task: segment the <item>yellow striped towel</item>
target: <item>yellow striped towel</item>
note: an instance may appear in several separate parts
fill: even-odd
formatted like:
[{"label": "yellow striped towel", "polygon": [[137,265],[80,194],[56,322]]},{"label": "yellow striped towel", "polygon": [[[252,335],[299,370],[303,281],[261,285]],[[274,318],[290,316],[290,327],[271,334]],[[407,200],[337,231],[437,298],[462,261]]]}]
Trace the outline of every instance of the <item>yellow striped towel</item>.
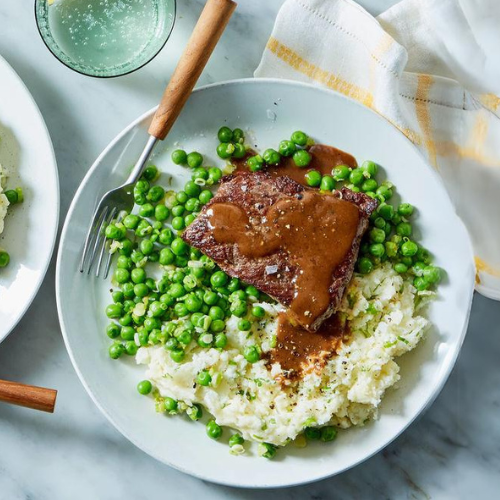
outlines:
[{"label": "yellow striped towel", "polygon": [[500,301],[500,97],[500,60],[497,56],[500,45],[500,0],[403,0],[376,19],[351,0],[287,0],[281,8],[261,62],[255,73],[255,77],[276,77],[305,81],[330,88],[363,103],[383,116],[409,138],[441,175],[459,214],[468,228],[475,248],[478,292]]}]

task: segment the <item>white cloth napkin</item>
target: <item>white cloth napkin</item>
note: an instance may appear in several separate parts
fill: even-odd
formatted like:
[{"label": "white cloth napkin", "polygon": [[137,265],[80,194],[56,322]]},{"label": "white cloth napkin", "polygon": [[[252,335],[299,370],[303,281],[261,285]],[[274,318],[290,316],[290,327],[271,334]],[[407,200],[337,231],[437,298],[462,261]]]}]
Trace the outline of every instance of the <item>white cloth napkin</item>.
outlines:
[{"label": "white cloth napkin", "polygon": [[411,140],[443,178],[458,213],[468,228],[475,248],[478,291],[500,301],[500,97],[500,0],[403,0],[376,19],[351,0],[287,0],[281,8],[261,62],[255,73],[255,77],[275,77],[305,81],[330,88],[361,102],[382,115]]}]

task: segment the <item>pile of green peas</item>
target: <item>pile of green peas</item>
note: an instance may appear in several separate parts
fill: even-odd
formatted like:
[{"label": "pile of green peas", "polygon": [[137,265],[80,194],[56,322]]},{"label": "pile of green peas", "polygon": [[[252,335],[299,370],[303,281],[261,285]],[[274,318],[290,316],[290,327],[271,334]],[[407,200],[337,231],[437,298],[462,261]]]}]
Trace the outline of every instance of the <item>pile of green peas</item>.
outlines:
[{"label": "pile of green peas", "polygon": [[[24,194],[22,188],[19,187],[15,189],[10,189],[3,192],[3,193],[9,201],[9,205],[13,205],[24,202]],[[10,254],[6,250],[0,249],[0,268],[7,267],[10,262]]]}]

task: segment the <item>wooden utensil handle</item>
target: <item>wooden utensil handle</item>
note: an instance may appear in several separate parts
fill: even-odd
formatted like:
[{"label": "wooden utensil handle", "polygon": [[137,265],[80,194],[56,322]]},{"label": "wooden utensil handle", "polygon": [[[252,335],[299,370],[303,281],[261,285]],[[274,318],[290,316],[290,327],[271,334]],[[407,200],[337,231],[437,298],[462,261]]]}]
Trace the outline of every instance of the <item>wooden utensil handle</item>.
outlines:
[{"label": "wooden utensil handle", "polygon": [[38,387],[2,380],[0,380],[0,401],[12,404],[26,407],[46,412],[53,413],[55,405],[57,394],[56,390]]},{"label": "wooden utensil handle", "polygon": [[161,140],[165,138],[185,104],[191,92],[223,32],[237,4],[231,0],[208,0],[205,6],[171,79],[164,93],[158,109],[149,128],[149,134]]}]

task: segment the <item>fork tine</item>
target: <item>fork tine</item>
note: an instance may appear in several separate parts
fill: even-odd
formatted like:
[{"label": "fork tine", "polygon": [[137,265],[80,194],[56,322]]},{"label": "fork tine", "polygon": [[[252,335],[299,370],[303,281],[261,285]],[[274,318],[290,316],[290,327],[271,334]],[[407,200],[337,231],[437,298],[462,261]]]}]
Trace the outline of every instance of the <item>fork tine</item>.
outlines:
[{"label": "fork tine", "polygon": [[107,247],[107,240],[104,234],[105,228],[112,222],[113,218],[117,211],[116,207],[113,207],[109,215],[103,223],[102,232],[103,239],[101,249],[100,249],[98,261],[96,269],[95,276],[98,277],[100,270],[105,251]]},{"label": "fork tine", "polygon": [[[104,279],[106,279],[108,276],[109,271],[111,264],[112,259],[114,254],[108,252],[107,258],[106,259],[104,275]],[[117,217],[117,222],[121,222],[123,218],[123,212],[120,212],[118,218]]]},{"label": "fork tine", "polygon": [[105,214],[107,207],[99,206],[96,210],[92,219],[92,222],[89,226],[86,237],[82,253],[79,270],[83,274],[86,259],[90,248],[94,242],[96,235],[96,229],[101,225],[102,219]]},{"label": "fork tine", "polygon": [[89,261],[88,269],[87,270],[87,274],[90,274],[93,264],[95,260],[96,253],[100,247],[101,237],[103,234],[103,229],[105,225],[107,215],[109,211],[109,207],[104,207],[103,215],[98,225],[96,226],[95,231],[96,235],[94,244],[91,253]]}]

